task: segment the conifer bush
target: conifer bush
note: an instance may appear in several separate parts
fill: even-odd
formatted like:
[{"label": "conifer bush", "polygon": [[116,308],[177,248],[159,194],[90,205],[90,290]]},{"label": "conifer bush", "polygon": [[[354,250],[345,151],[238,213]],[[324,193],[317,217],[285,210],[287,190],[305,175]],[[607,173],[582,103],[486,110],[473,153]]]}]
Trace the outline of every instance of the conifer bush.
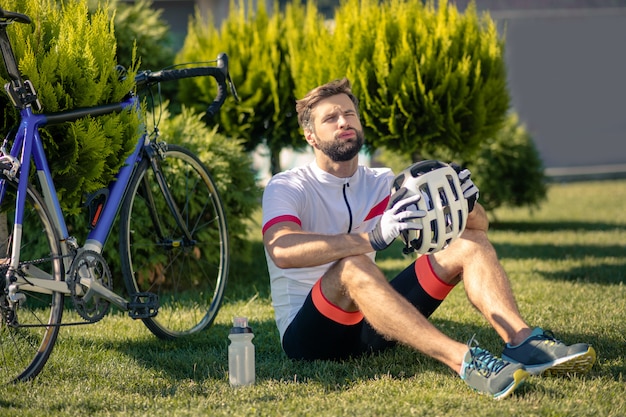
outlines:
[{"label": "conifer bush", "polygon": [[[45,112],[53,112],[119,101],[133,88],[134,70],[132,66],[126,79],[120,80],[115,68],[116,42],[112,22],[104,8],[90,14],[85,1],[69,1],[61,3],[51,0],[3,0],[3,9],[24,13],[33,18],[33,25],[13,24],[8,29],[20,71],[32,81]],[[139,119],[134,112],[128,111],[96,118],[87,117],[72,123],[45,127],[41,132],[60,200],[65,209],[75,214],[79,213],[83,195],[105,186],[110,182],[132,149],[140,127]],[[16,123],[18,114],[3,93],[0,98],[4,116],[1,128],[5,132]],[[6,74],[2,74],[0,82],[7,83]]]},{"label": "conifer bush", "polygon": [[[132,3],[128,3],[117,0],[109,0],[107,9],[114,23],[114,32],[117,44],[116,57],[119,64],[126,67],[134,65],[136,56],[136,63],[141,69],[158,70],[173,64],[175,53],[173,48],[170,27],[163,18],[163,9],[159,9],[152,0],[138,0]],[[101,0],[89,0],[90,10],[97,11]]]},{"label": "conifer bush", "polygon": [[[257,10],[241,1],[231,0],[231,12],[220,31],[199,15],[190,23],[183,48],[177,56],[176,62],[193,62],[214,60],[221,51],[230,56],[230,71],[241,101],[227,100],[217,118],[220,132],[224,135],[244,139],[246,150],[254,150],[260,143],[269,147],[274,171],[280,171],[278,153],[284,148],[302,149],[306,144],[298,130],[297,118],[295,112],[294,84],[290,56],[287,52],[286,20],[290,20],[292,28],[301,28],[304,16],[296,6],[287,6],[287,17],[277,12],[270,16],[262,3]],[[210,79],[196,79],[185,82],[181,88],[180,100],[194,107],[198,111],[204,111],[209,104],[208,99],[214,96],[214,85]]]},{"label": "conifer bush", "polygon": [[[242,99],[241,103],[229,102],[219,117],[220,132],[247,140],[246,149],[252,149],[259,143],[266,143],[271,147],[275,173],[277,154],[281,149],[305,145],[295,120],[294,108],[295,100],[317,85],[346,76],[352,81],[354,91],[361,101],[361,115],[366,134],[366,143],[372,153],[382,148],[409,162],[425,158],[461,161],[474,168],[474,177],[490,176],[481,189],[485,198],[491,191],[495,197],[486,205],[491,209],[501,205],[533,205],[542,200],[543,171],[531,139],[511,145],[527,160],[518,163],[517,183],[497,180],[510,175],[505,164],[491,164],[488,172],[481,172],[487,158],[497,158],[496,153],[484,153],[497,141],[506,150],[506,140],[513,133],[510,129],[498,134],[506,120],[510,99],[507,87],[503,40],[488,14],[478,14],[473,3],[462,13],[452,4],[430,0],[346,0],[337,8],[333,22],[327,22],[317,10],[315,1],[292,1],[279,11],[276,5],[270,18],[263,9],[255,13],[245,13],[242,3],[231,0],[231,14],[220,31],[198,17],[192,23],[183,49],[177,59],[184,61],[214,58],[218,52],[225,51],[231,54],[231,73]],[[211,85],[189,85],[181,97],[186,103],[201,102]],[[502,187],[514,187],[507,190],[509,200],[505,200]],[[526,190],[515,198],[509,197],[522,189]]]},{"label": "conifer bush", "polygon": [[347,0],[336,10],[335,21],[330,40],[315,50],[315,58],[307,61],[310,73],[323,75],[295,80],[299,90],[304,91],[330,79],[346,76],[353,82],[353,90],[362,102],[361,109],[368,145],[373,149],[384,147],[418,159],[423,153],[444,148],[456,153],[476,150],[481,142],[496,133],[502,124],[509,106],[509,96],[506,83],[506,71],[503,54],[504,42],[498,35],[494,22],[486,14],[479,17],[472,3],[463,14],[447,2],[415,0]]}]

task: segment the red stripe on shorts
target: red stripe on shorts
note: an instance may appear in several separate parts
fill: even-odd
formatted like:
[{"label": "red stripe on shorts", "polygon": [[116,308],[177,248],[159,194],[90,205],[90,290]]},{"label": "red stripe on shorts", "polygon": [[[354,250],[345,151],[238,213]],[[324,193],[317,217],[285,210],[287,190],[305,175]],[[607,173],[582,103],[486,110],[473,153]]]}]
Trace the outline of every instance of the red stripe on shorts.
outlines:
[{"label": "red stripe on shorts", "polygon": [[354,325],[359,323],[363,319],[363,315],[360,311],[350,312],[343,310],[329,301],[322,292],[321,287],[321,279],[319,279],[312,289],[312,300],[314,305],[321,314],[327,318],[332,320],[337,323],[344,325]]},{"label": "red stripe on shorts", "polygon": [[444,299],[455,286],[444,282],[436,275],[436,274],[433,270],[428,256],[424,255],[417,259],[415,263],[415,272],[419,283],[426,293],[435,299],[440,300]]}]

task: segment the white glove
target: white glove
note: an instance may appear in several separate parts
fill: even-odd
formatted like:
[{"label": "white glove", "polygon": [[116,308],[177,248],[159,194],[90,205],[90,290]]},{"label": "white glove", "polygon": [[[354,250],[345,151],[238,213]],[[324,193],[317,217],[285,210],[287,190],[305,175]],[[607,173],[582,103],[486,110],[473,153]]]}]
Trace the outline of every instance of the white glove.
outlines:
[{"label": "white glove", "polygon": [[471,212],[473,209],[475,204],[479,197],[479,191],[478,187],[474,184],[470,177],[471,177],[471,172],[467,169],[462,169],[458,174],[463,194],[466,199],[468,203],[468,212]]},{"label": "white glove", "polygon": [[[407,188],[402,187],[391,196],[386,210],[381,217],[377,225],[369,234],[370,245],[377,251],[383,250],[389,246],[402,231],[407,230],[418,230],[423,228],[421,222],[414,222],[413,220],[425,217],[427,212],[421,210],[417,210],[416,202],[421,198],[421,193],[402,199],[407,192]],[[408,208],[413,205],[411,209]]]}]

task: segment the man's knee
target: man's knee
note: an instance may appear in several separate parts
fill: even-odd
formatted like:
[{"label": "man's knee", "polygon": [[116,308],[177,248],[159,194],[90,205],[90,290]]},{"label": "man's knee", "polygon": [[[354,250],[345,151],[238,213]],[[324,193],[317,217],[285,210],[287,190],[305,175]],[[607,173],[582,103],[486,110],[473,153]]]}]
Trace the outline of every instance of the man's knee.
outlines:
[{"label": "man's knee", "polygon": [[349,278],[378,273],[380,271],[373,260],[369,257],[365,255],[357,255],[344,258],[338,261],[335,265],[342,278]]},{"label": "man's knee", "polygon": [[340,259],[329,269],[322,279],[322,288],[324,293],[336,293],[340,292],[345,297],[351,290],[363,284],[372,279],[378,279],[384,276],[373,260],[369,257],[365,255],[357,255]]},{"label": "man's knee", "polygon": [[[452,250],[448,252],[455,252],[459,256],[472,258],[479,254],[495,254],[495,249],[489,240],[485,231],[472,229],[466,229],[461,236],[461,238],[456,240],[451,246]],[[445,254],[446,250],[441,253]]]}]

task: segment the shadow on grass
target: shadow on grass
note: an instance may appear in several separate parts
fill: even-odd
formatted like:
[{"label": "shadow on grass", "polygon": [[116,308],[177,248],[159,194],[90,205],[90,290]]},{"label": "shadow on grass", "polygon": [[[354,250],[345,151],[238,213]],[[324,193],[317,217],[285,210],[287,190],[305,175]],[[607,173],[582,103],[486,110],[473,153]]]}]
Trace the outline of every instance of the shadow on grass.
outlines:
[{"label": "shadow on grass", "polygon": [[[294,361],[287,358],[280,348],[277,332],[273,320],[251,322],[255,330],[256,366],[257,381],[261,383],[271,381],[286,383],[314,383],[326,390],[341,390],[349,387],[357,381],[378,379],[382,376],[394,379],[409,378],[429,371],[454,375],[446,366],[405,346],[397,346],[380,353],[369,354],[343,361]],[[148,337],[141,340],[127,340],[105,343],[103,348],[118,351],[132,358],[147,369],[152,369],[168,378],[182,382],[190,379],[197,382],[210,381],[227,383],[227,366],[228,326],[218,324],[202,333],[178,340],[165,342],[153,337]],[[503,346],[495,331],[488,326],[454,322],[447,320],[433,319],[434,325],[454,339],[464,343],[474,335],[483,347],[499,355]],[[604,363],[617,362],[623,349],[623,341],[612,340],[599,335],[585,335],[564,333],[557,336],[568,343],[584,341],[603,348],[598,353]],[[600,366],[596,365],[587,378],[607,377],[617,380],[626,372],[625,366]],[[85,345],[91,345],[91,341],[85,340]]]},{"label": "shadow on grass", "polygon": [[262,242],[258,241],[252,241],[251,246],[252,260],[248,262],[236,259],[231,260],[229,276],[224,298],[232,300],[246,300],[257,293],[262,298],[270,298],[269,275]]},{"label": "shadow on grass", "polygon": [[[561,241],[559,235],[555,232],[554,241],[550,242],[543,241],[529,244],[493,243],[500,260],[510,259],[521,260],[535,259],[539,261],[558,262],[563,263],[564,260],[585,260],[582,266],[578,261],[576,266],[555,272],[536,272],[544,278],[559,281],[577,281],[609,285],[622,285],[626,280],[626,244],[570,244]],[[397,240],[393,245],[377,254],[377,259],[381,265],[384,261],[405,260],[398,266],[397,262],[390,266],[382,265],[384,273],[390,278],[398,274],[404,267],[409,265],[414,258],[405,257],[402,253],[403,243]],[[601,224],[599,230],[614,229],[616,225]],[[561,230],[578,230],[570,227],[573,223],[565,224]],[[520,227],[507,230],[519,230],[522,234],[525,227],[524,222]],[[546,223],[547,227],[559,226],[559,224]],[[595,227],[598,225],[589,223],[585,227]]]},{"label": "shadow on grass", "polygon": [[599,231],[622,230],[626,230],[626,225],[622,223],[596,222],[588,222],[563,220],[565,221],[496,221],[490,223],[490,230],[528,232],[544,232],[583,231]]},{"label": "shadow on grass", "polygon": [[[382,353],[369,355],[341,362],[325,361],[308,362],[290,361],[282,352],[274,320],[251,323],[255,331],[257,378],[260,382],[268,380],[299,383],[315,382],[330,390],[343,388],[359,380],[373,379],[382,375],[393,378],[403,378],[429,371],[450,372],[448,368],[436,361],[402,346],[398,346]],[[558,243],[558,232],[571,231],[591,232],[617,230],[626,230],[623,224],[566,221],[562,222],[502,222],[491,225],[494,230],[520,232],[555,231],[555,241],[532,244],[496,244],[496,249],[501,259],[536,259],[546,261],[562,261],[569,258],[591,259],[588,266],[576,266],[563,271],[551,273],[541,272],[542,277],[555,280],[593,282],[608,285],[618,285],[625,280],[626,262],[626,246],[615,244],[605,246]],[[175,378],[201,380],[227,380],[227,367],[228,326],[218,324],[199,335],[183,340],[163,342],[155,338],[142,341],[113,344],[109,346],[135,358],[148,368],[155,368]],[[269,280],[262,242],[252,241],[252,262],[232,261],[225,303],[247,300],[256,293],[263,298],[270,298]],[[607,377],[617,380],[626,372],[624,365],[602,365],[613,363],[623,363],[624,341],[600,334],[580,334],[562,333],[555,329],[556,336],[568,343],[587,342],[597,347],[600,363],[593,368],[589,377]],[[502,349],[502,343],[493,329],[485,325],[469,325],[434,318],[432,323],[456,340],[464,343],[474,334],[484,347],[499,355]],[[377,255],[379,261],[400,260],[401,266],[387,267],[384,272],[390,277],[395,275],[413,260],[402,254],[403,243],[397,240],[391,247]],[[625,259],[623,262],[603,262],[607,258]]]},{"label": "shadow on grass", "polygon": [[[584,260],[584,265],[580,265],[556,272],[541,272],[542,276],[549,279],[568,281],[580,281],[611,285],[619,285],[626,281],[626,245],[606,245],[600,246],[591,244],[587,245],[559,243],[540,243],[529,245],[517,245],[505,243],[494,244],[500,259],[535,259],[543,261],[550,261],[561,262],[565,260]],[[615,258],[621,260],[616,262],[607,258]]]},{"label": "shadow on grass", "polygon": [[492,230],[516,232],[564,232],[573,231],[598,232],[614,230],[626,230],[626,225],[622,223],[598,222],[589,222],[566,220],[561,221],[497,221],[489,223],[489,229]]}]

